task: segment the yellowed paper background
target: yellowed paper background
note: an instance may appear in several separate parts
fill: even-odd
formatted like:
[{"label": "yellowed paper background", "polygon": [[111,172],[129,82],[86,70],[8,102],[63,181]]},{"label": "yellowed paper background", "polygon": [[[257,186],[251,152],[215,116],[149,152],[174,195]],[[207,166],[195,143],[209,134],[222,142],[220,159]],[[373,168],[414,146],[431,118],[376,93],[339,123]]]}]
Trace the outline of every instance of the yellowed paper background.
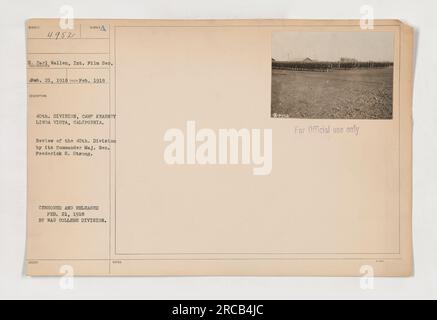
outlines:
[{"label": "yellowed paper background", "polygon": [[[75,275],[298,275],[361,276],[363,266],[371,266],[377,276],[406,276],[412,274],[411,186],[412,29],[398,21],[387,20],[376,21],[374,30],[361,30],[359,21],[240,20],[210,21],[112,20],[75,20],[74,29],[61,30],[56,19],[27,21],[28,101],[28,232],[27,271],[29,275],[59,275],[62,266],[72,266]],[[288,31],[313,32],[391,32],[394,38],[393,120],[275,119],[270,117],[271,85],[271,33]],[[271,128],[273,132],[273,167],[270,175],[256,177],[248,165],[191,165],[169,166],[163,160],[164,134],[170,127],[185,130],[186,121],[194,121],[199,128]],[[308,126],[357,127],[360,134],[323,135],[313,134],[295,135],[295,128]],[[72,155],[72,145],[86,146],[90,155]],[[60,145],[70,148],[69,155],[52,155],[52,148]]]}]

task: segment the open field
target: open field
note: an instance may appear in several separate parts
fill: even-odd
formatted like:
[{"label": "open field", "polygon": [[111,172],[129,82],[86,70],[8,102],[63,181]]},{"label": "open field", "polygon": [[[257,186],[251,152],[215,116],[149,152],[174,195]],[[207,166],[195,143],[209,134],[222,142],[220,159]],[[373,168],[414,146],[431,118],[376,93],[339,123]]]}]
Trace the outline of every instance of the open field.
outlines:
[{"label": "open field", "polygon": [[272,69],[272,100],[271,111],[272,117],[324,119],[391,119],[393,114],[393,67],[388,68],[341,70],[335,70],[327,72],[298,71],[278,69]]}]

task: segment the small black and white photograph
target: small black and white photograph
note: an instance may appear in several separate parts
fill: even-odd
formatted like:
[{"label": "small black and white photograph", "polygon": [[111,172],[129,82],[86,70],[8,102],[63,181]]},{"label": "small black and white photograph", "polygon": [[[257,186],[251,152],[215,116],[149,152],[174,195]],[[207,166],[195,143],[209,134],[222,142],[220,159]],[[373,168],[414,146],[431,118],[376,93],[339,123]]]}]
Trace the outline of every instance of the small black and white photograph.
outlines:
[{"label": "small black and white photograph", "polygon": [[271,114],[272,118],[335,119],[393,119],[394,39],[394,34],[390,32],[373,32],[369,31],[347,32],[283,32],[272,32],[272,71]]}]

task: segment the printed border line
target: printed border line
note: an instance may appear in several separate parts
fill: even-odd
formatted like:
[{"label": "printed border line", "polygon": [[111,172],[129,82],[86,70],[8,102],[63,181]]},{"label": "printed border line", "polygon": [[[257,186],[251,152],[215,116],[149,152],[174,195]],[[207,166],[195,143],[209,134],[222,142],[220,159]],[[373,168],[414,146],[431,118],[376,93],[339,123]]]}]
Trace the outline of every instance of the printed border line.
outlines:
[{"label": "printed border line", "polygon": [[298,260],[346,260],[371,261],[375,260],[394,261],[400,261],[404,259],[400,258],[352,258],[348,257],[344,258],[324,258],[320,257],[312,258],[308,258],[302,257],[304,258],[181,258],[146,258],[140,259],[136,258],[114,259],[83,259],[79,258],[67,259],[26,259],[27,262],[37,261],[38,262],[49,262],[84,261],[90,262],[127,261],[220,261],[222,260],[237,261],[244,260],[242,261],[276,260],[289,261]]},{"label": "printed border line", "polygon": [[[399,68],[398,77],[398,106],[399,114],[398,118],[399,124],[399,171],[399,203],[398,222],[399,226],[398,237],[398,252],[392,253],[379,253],[382,255],[388,254],[397,255],[401,255],[401,208],[400,191],[401,185],[400,180],[401,158],[401,140],[400,136],[401,128],[401,99],[400,95],[401,77],[401,67],[402,63],[401,54],[402,34],[401,29],[401,25],[380,25],[377,27],[397,27],[398,37],[399,59],[398,64]],[[191,26],[167,26],[116,26],[114,28],[114,57],[115,61],[114,65],[115,77],[114,81],[115,89],[115,99],[114,103],[115,107],[115,114],[117,114],[117,107],[116,95],[117,91],[116,86],[117,81],[116,74],[117,67],[116,58],[116,50],[117,46],[116,41],[116,32],[117,28],[134,28],[167,27],[171,28],[186,27],[192,28],[213,27],[253,27],[257,28],[264,27],[292,28],[307,27],[325,28],[327,26],[317,25],[307,25],[303,26],[287,25],[242,25],[244,26],[239,25]],[[116,145],[115,148],[115,166],[114,170],[115,174],[114,181],[115,205],[114,209],[115,221],[115,256],[156,255],[174,255],[171,253],[130,253],[126,254],[117,252],[117,190],[116,186],[117,174],[117,158]],[[261,255],[273,254],[280,255],[299,255],[303,253],[217,253],[177,253],[176,255],[220,255],[233,254],[248,255],[246,254]],[[325,255],[349,255],[372,254],[375,253],[321,253]],[[331,25],[327,27],[344,27],[344,28],[359,27],[352,25]],[[115,121],[115,140],[117,141],[116,125],[117,121],[117,115]],[[350,31],[346,30],[345,32],[361,32],[359,31],[352,30]],[[391,258],[382,258],[378,257],[377,259],[387,260]],[[365,260],[375,260],[368,258],[362,258]],[[343,260],[348,258],[340,258],[337,260]],[[266,260],[270,260],[273,258],[266,258]],[[201,259],[204,260],[214,260],[212,259]],[[227,259],[216,259],[219,260],[229,260]],[[177,260],[186,260],[184,259],[174,259]],[[298,260],[303,258],[294,258]],[[126,259],[117,259],[121,261]],[[395,30],[391,32],[395,34]],[[311,255],[315,253],[307,253]]]},{"label": "printed border line", "polygon": [[[112,121],[110,117],[109,122],[109,178],[108,176],[109,182],[109,212],[108,216],[109,224],[109,241],[108,245],[109,249],[109,265],[108,263],[109,270],[109,274],[112,274],[111,264],[112,250],[112,193],[111,189],[112,179],[112,148],[111,141]],[[112,100],[111,92],[112,82],[111,80],[112,66],[110,65],[109,70],[109,89],[108,87],[109,95],[109,110],[108,114],[111,114]],[[108,26],[108,32],[109,62],[111,64],[112,63],[111,54],[111,25]]]},{"label": "printed border line", "polygon": [[[241,28],[263,28],[267,27],[272,28],[315,28],[336,28],[340,27],[349,28],[359,28],[362,30],[359,24],[352,24],[348,25],[344,24],[335,25],[329,24],[331,25],[307,25],[309,24],[301,25],[289,25],[285,24],[281,25],[276,24],[272,25],[262,24],[264,25],[255,25],[257,24],[249,25],[251,24],[245,25],[228,25],[230,24],[222,25],[189,25],[183,24],[185,25],[118,25],[114,27],[119,28]],[[394,24],[381,24],[379,25],[375,25],[375,27],[400,27],[400,24],[392,25]],[[228,20],[231,21],[237,21],[235,20]]]}]

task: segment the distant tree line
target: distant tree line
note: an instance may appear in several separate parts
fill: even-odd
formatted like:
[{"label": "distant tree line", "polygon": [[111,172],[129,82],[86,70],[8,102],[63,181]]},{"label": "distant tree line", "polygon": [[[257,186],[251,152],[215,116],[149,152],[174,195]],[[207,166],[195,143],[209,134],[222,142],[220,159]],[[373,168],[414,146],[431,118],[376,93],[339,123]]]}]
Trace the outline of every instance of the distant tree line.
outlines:
[{"label": "distant tree line", "polygon": [[332,70],[339,70],[362,69],[385,68],[393,66],[393,62],[385,62],[365,61],[367,62],[359,61],[347,61],[329,62],[313,61],[309,62],[305,61],[278,61],[272,60],[272,68],[275,69],[291,70],[302,71],[313,71],[326,72]]}]

